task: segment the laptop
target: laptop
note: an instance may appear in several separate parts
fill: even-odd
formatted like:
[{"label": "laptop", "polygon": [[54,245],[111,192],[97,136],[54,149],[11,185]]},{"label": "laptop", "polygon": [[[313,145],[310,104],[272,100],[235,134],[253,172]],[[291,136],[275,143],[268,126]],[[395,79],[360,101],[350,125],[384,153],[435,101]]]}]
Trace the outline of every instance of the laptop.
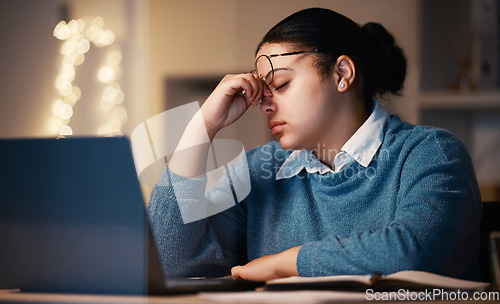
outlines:
[{"label": "laptop", "polygon": [[143,198],[135,169],[129,141],[124,137],[73,137],[57,139],[0,139],[0,172],[2,179],[0,186],[0,289],[18,289],[22,291],[45,292],[116,294],[169,294],[192,293],[202,291],[226,291],[254,289],[264,283],[229,279],[202,279],[168,278],[162,269],[152,236]]}]

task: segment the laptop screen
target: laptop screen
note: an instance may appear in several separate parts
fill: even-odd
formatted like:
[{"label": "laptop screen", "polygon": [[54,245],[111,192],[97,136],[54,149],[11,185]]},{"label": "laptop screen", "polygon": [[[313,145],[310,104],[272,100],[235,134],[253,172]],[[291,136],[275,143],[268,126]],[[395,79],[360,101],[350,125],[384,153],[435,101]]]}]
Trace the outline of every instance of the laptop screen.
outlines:
[{"label": "laptop screen", "polygon": [[18,289],[32,291],[74,292],[147,294],[148,238],[148,226],[144,203],[134,166],[130,145],[126,138],[73,138],[63,139],[14,139],[0,140],[0,170],[2,174],[0,212],[0,288]]}]

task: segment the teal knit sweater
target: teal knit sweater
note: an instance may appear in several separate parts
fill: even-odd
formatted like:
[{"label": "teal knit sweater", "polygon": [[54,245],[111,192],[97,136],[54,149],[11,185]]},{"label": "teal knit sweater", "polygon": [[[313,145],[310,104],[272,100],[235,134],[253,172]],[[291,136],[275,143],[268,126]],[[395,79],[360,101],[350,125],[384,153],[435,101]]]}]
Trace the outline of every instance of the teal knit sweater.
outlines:
[{"label": "teal knit sweater", "polygon": [[[188,179],[181,177],[166,169],[152,193],[148,209],[154,235],[164,270],[168,276],[221,276],[229,274],[231,266],[240,265],[259,257],[277,253],[302,244],[296,264],[300,276],[344,275],[348,274],[361,275],[376,272],[387,274],[403,270],[421,270],[464,279],[479,279],[477,255],[479,244],[479,222],[481,214],[481,200],[471,160],[464,147],[454,136],[443,130],[404,123],[396,116],[392,116],[385,127],[383,142],[372,162],[365,168],[354,162],[338,173],[310,174],[304,170],[294,177],[275,181],[275,175],[290,152],[285,150],[276,141],[249,151],[247,157],[251,180],[251,192],[245,200],[224,212],[199,221],[183,224],[178,205],[187,202],[177,202],[171,184],[174,179],[182,184],[187,192],[192,187],[204,187],[205,178]],[[193,197],[194,202],[202,198]]]}]

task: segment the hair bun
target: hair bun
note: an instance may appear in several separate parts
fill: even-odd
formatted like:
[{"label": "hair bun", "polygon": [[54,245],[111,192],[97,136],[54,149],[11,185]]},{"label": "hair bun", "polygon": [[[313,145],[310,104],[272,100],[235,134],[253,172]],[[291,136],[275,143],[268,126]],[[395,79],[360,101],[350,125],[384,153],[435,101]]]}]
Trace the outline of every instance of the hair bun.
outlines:
[{"label": "hair bun", "polygon": [[368,54],[371,58],[370,73],[373,83],[373,91],[381,95],[385,93],[399,94],[402,90],[406,74],[407,62],[402,49],[396,45],[394,37],[379,23],[370,22],[362,26],[361,29],[366,38]]}]

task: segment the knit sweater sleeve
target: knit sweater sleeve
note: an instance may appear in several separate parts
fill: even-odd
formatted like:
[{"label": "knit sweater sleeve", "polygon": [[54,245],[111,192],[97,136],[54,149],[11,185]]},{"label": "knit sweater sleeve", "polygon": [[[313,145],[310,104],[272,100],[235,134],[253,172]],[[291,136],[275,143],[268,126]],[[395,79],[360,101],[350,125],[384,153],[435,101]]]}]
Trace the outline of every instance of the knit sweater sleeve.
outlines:
[{"label": "knit sweater sleeve", "polygon": [[297,261],[298,272],[302,276],[314,276],[348,274],[366,274],[374,272],[391,273],[404,270],[419,270],[457,277],[473,277],[478,274],[467,273],[468,263],[477,253],[477,237],[481,207],[477,184],[470,159],[463,145],[453,136],[442,130],[424,131],[417,127],[419,134],[425,134],[399,155],[399,187],[394,218],[388,225],[374,231],[354,232],[346,237],[329,236],[321,240],[304,244],[300,250]]},{"label": "knit sweater sleeve", "polygon": [[[148,213],[154,238],[160,258],[163,270],[169,277],[191,277],[202,276],[213,277],[229,275],[232,266],[246,262],[245,238],[246,240],[245,209],[240,203],[236,205],[224,211],[211,216],[200,216],[198,220],[186,222],[186,213],[195,211],[206,212],[207,202],[214,207],[212,199],[217,196],[228,195],[227,190],[220,190],[228,182],[223,180],[205,192],[207,181],[206,175],[199,178],[187,178],[177,175],[166,167],[159,182],[155,186],[152,192],[148,206]],[[234,199],[231,192],[231,197],[222,200],[229,200],[234,204]]]}]

